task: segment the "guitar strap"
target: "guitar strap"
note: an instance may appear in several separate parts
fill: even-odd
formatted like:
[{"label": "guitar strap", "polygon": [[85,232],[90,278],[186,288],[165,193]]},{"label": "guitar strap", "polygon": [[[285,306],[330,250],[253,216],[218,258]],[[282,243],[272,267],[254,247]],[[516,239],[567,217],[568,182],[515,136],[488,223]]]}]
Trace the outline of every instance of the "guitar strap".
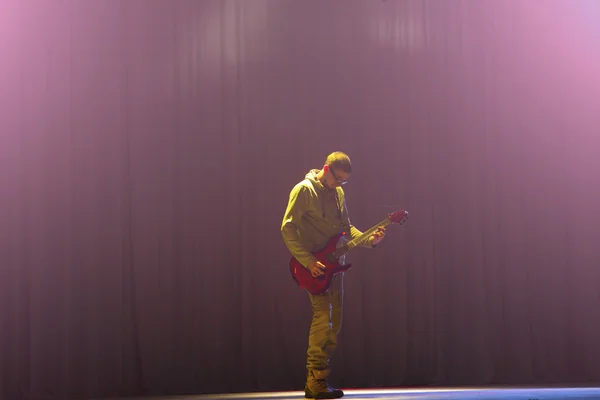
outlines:
[{"label": "guitar strap", "polygon": [[343,205],[341,202],[340,197],[339,199],[337,188],[335,191],[335,199],[337,207],[338,218],[340,222],[341,233],[342,232],[346,231],[345,232],[349,233],[349,231],[350,227],[346,224],[342,216],[342,209]]}]

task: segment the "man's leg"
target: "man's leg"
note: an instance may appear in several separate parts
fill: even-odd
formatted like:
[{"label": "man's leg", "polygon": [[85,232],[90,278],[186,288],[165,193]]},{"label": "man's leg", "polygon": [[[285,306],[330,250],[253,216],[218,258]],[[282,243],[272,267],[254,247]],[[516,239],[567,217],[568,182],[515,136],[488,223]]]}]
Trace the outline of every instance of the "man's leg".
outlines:
[{"label": "man's leg", "polygon": [[336,274],[333,279],[331,286],[327,293],[320,295],[309,295],[313,311],[313,316],[310,328],[309,339],[309,344],[307,352],[307,367],[308,373],[305,391],[306,397],[313,398],[338,398],[343,396],[343,392],[329,386],[326,379],[329,374],[329,363],[337,344],[337,335],[341,327],[343,308],[343,274]]},{"label": "man's leg", "polygon": [[334,276],[331,289],[328,291],[331,307],[331,325],[332,333],[331,338],[325,350],[328,355],[328,364],[337,346],[338,341],[337,339],[341,329],[343,316],[343,298],[344,294],[343,281],[344,273],[339,273]]}]

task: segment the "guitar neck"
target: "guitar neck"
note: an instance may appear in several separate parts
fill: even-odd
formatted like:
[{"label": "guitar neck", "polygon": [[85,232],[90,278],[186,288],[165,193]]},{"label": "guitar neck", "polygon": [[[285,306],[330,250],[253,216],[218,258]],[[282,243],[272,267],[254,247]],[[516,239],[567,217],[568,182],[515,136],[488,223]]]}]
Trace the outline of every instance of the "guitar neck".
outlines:
[{"label": "guitar neck", "polygon": [[334,258],[338,258],[344,255],[361,243],[366,242],[375,231],[380,227],[385,227],[391,223],[390,219],[387,218],[380,222],[381,223],[376,224],[367,230],[357,237],[351,240],[336,250],[333,254]]}]

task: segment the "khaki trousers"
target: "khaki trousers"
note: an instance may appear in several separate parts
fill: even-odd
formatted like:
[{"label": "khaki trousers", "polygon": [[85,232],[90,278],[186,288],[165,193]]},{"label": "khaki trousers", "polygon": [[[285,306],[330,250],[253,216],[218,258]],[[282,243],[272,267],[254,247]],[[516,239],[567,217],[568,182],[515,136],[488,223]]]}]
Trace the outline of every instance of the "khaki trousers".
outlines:
[{"label": "khaki trousers", "polygon": [[319,295],[308,294],[311,302],[313,313],[312,321],[310,327],[307,354],[307,368],[309,371],[314,370],[324,370],[329,368],[330,359],[334,352],[338,343],[337,339],[339,334],[342,322],[343,306],[343,277],[344,273],[339,273],[333,276],[331,285],[327,293]]}]

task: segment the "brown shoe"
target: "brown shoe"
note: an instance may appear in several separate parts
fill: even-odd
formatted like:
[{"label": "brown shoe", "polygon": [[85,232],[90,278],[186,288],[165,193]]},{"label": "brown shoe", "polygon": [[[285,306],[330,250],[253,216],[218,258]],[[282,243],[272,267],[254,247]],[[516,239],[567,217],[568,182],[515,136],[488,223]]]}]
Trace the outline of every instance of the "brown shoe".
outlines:
[{"label": "brown shoe", "polygon": [[336,399],[345,396],[342,390],[333,388],[328,384],[326,379],[329,374],[329,369],[324,370],[315,370],[309,371],[305,387],[305,398],[318,399]]}]

